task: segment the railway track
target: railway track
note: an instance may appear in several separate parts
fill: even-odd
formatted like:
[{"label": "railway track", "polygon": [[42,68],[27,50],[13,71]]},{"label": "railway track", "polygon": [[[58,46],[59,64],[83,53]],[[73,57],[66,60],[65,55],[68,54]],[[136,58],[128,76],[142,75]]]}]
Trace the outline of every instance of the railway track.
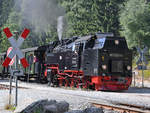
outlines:
[{"label": "railway track", "polygon": [[[10,86],[11,85],[1,84],[0,85],[0,90],[9,90]],[[19,87],[17,88],[24,89],[28,89],[30,88],[23,87]],[[15,86],[12,86],[12,88],[15,88]]]},{"label": "railway track", "polygon": [[119,103],[115,105],[109,104],[99,103],[91,102],[92,105],[99,108],[111,110],[116,111],[120,113],[150,113],[150,108],[142,108],[141,106],[137,106],[133,105],[135,106],[126,104],[121,104]]},{"label": "railway track", "polygon": [[[120,113],[150,113],[150,108],[148,108],[141,106],[132,105],[121,103],[112,103],[112,102],[108,104],[107,102],[103,103],[100,103],[104,101],[101,99],[100,102],[98,97],[94,97],[93,99],[93,97],[89,97],[85,95],[75,94],[71,94],[73,93],[68,94],[68,92],[61,92],[61,94],[66,95],[78,96],[83,99],[88,100],[89,100],[89,104],[90,103],[94,106],[99,107],[104,109],[108,109],[112,110],[117,111]],[[28,87],[32,85],[30,83],[29,86],[26,86],[22,85],[18,87],[24,89],[31,89],[29,88],[33,89],[31,88],[35,89],[33,88],[36,87],[36,88],[40,86],[38,84],[38,86],[30,87]],[[7,84],[8,85],[4,84],[0,84],[0,90],[4,88],[4,89],[8,90],[9,89],[9,85]],[[46,86],[44,85],[43,85],[41,86]],[[15,88],[15,86],[12,87]],[[46,87],[45,87],[43,88],[48,88]],[[58,93],[57,90],[56,93]],[[53,89],[52,91],[54,91]]]},{"label": "railway track", "polygon": [[9,85],[1,84],[0,85],[0,90],[9,90]]}]

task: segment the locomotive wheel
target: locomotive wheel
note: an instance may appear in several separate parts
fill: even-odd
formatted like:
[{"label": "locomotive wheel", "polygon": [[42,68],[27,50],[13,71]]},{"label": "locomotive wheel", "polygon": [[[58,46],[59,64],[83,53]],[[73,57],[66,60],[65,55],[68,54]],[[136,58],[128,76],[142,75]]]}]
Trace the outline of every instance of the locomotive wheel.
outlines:
[{"label": "locomotive wheel", "polygon": [[82,86],[82,88],[87,89],[88,87],[88,85],[85,81]]},{"label": "locomotive wheel", "polygon": [[94,90],[95,90],[95,84],[91,85],[89,85],[89,89]]},{"label": "locomotive wheel", "polygon": [[69,82],[66,78],[65,83],[65,87],[68,87],[69,83]]},{"label": "locomotive wheel", "polygon": [[74,85],[74,79],[72,77],[70,87],[72,88]]},{"label": "locomotive wheel", "polygon": [[79,80],[75,80],[74,83],[74,87],[79,88],[78,81]]},{"label": "locomotive wheel", "polygon": [[76,87],[78,88],[82,88],[82,84],[81,86],[82,83],[79,78],[76,83],[77,84]]},{"label": "locomotive wheel", "polygon": [[99,91],[100,87],[99,85],[95,84],[95,90],[98,91]]},{"label": "locomotive wheel", "polygon": [[54,82],[53,82],[56,87],[59,87],[59,81],[56,77]]},{"label": "locomotive wheel", "polygon": [[65,81],[66,80],[62,79],[62,85],[60,86],[65,86]]},{"label": "locomotive wheel", "polygon": [[59,79],[59,85],[60,87],[63,86],[63,80],[61,79]]}]

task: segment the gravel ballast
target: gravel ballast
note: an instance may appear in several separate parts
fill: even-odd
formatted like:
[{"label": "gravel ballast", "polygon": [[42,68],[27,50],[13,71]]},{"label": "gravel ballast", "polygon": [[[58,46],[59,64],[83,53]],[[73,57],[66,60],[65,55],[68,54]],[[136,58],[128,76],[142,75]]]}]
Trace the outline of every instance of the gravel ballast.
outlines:
[{"label": "gravel ballast", "polygon": [[[148,107],[150,108],[150,89],[146,88],[145,89],[135,88],[131,88],[127,91],[121,92],[111,92],[93,91],[84,91],[79,89],[73,90],[68,89],[60,88],[47,87],[46,83],[45,85],[30,83],[25,83],[19,82],[19,86],[26,87],[30,89],[19,89],[18,92],[18,106],[16,110],[16,113],[30,104],[38,100],[43,99],[47,99],[52,100],[54,99],[58,101],[67,101],[70,105],[70,109],[73,110],[81,110],[86,109],[86,108],[91,106],[89,102],[94,101],[94,102],[99,101],[97,102],[112,103],[119,103],[135,105],[139,106]],[[2,112],[3,113],[8,113],[1,110],[5,108],[4,107],[8,102],[8,97],[9,91],[7,90],[0,90],[0,99],[0,109]],[[12,97],[13,95],[13,101],[15,100],[14,97],[15,99],[14,94],[15,90],[13,87],[13,92]],[[6,84],[8,84],[7,81]]]}]

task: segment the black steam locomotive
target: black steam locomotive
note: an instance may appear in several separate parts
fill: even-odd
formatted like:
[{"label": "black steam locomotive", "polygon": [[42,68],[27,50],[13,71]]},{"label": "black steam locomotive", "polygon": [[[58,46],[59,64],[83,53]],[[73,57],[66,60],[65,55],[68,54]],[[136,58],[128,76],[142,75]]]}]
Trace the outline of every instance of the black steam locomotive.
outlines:
[{"label": "black steam locomotive", "polygon": [[37,49],[34,53],[36,57],[36,62],[38,62],[38,78],[44,78],[48,80],[49,85],[53,85],[71,87],[75,87],[80,88],[78,87],[87,88],[93,88],[96,90],[109,90],[113,91],[122,90],[127,90],[131,83],[132,79],[132,51],[128,49],[127,44],[125,38],[112,36],[114,35],[110,33],[96,33],[98,34],[81,37],[75,37],[67,39],[63,39],[62,41],[56,41],[52,42],[48,45],[38,47]]}]

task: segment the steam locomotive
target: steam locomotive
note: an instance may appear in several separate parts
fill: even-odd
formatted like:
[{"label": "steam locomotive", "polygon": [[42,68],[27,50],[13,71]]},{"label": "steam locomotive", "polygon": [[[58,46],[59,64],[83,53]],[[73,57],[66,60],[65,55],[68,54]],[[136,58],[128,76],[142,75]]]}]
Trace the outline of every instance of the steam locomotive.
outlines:
[{"label": "steam locomotive", "polygon": [[[127,90],[131,83],[132,79],[132,51],[128,49],[128,47],[125,38],[121,37],[117,37],[110,33],[97,33],[94,35],[90,35],[82,37],[74,37],[57,41],[52,42],[49,44],[38,47],[30,48],[22,50],[25,56],[29,63],[29,68],[25,69],[24,72],[25,75],[24,78],[31,78],[33,77],[38,79],[39,82],[44,80],[49,82],[47,83],[52,86],[59,86],[74,87],[91,88],[97,90],[107,90],[114,91],[123,90]],[[9,75],[9,67],[4,69],[1,65],[0,72],[0,76],[5,77]],[[6,53],[0,53],[1,64],[2,64],[6,56]],[[19,66],[19,62],[19,61],[16,61],[18,64],[14,64]]]},{"label": "steam locomotive", "polygon": [[64,39],[61,41],[56,41],[52,42],[48,45],[41,46],[37,48],[34,52],[34,54],[36,57],[36,62],[38,62],[38,73],[37,75],[39,79],[41,78],[45,78],[48,82],[50,86],[55,86],[53,85],[59,86],[74,87],[91,88],[97,90],[107,90],[114,91],[123,90],[127,90],[131,83],[132,79],[132,52],[128,47],[125,38],[121,37],[117,37],[110,33],[97,33],[94,35],[90,35],[82,37],[73,37],[68,39]]}]

